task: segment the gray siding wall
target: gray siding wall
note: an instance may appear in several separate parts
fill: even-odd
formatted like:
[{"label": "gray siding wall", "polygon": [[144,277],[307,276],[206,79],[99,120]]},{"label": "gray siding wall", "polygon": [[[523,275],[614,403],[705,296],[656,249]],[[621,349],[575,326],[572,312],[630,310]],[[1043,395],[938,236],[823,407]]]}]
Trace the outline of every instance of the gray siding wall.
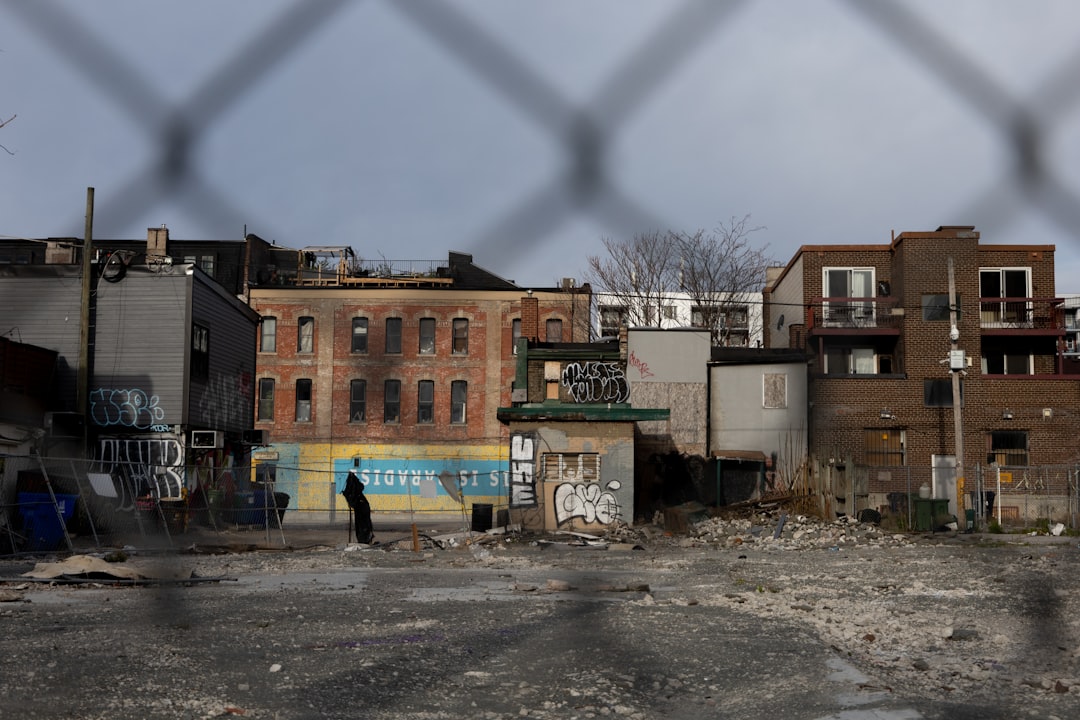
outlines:
[{"label": "gray siding wall", "polygon": [[235,298],[223,292],[203,275],[198,272],[194,277],[192,313],[191,321],[209,329],[209,376],[207,380],[192,379],[186,423],[194,427],[238,432],[252,427],[254,417],[255,367],[257,320],[255,313]]},{"label": "gray siding wall", "polygon": [[97,289],[94,373],[91,388],[89,419],[98,427],[118,431],[148,431],[157,426],[183,424],[190,332],[189,311],[190,279],[183,266],[174,266],[156,274],[141,267],[133,267],[117,282],[100,282]]},{"label": "gray siding wall", "polygon": [[15,341],[49,349],[58,352],[56,384],[51,401],[57,409],[76,411],[77,377],[81,334],[80,326],[81,280],[78,274],[66,269],[23,266],[0,266],[0,334]]},{"label": "gray siding wall", "polygon": [[[710,417],[711,448],[715,451],[732,450],[763,452],[766,456],[776,453],[781,457],[793,454],[803,457],[807,447],[807,391],[806,366],[802,363],[778,363],[772,364],[721,365],[711,367],[712,381],[709,407]],[[764,407],[765,374],[785,375],[786,395],[783,407]]]}]

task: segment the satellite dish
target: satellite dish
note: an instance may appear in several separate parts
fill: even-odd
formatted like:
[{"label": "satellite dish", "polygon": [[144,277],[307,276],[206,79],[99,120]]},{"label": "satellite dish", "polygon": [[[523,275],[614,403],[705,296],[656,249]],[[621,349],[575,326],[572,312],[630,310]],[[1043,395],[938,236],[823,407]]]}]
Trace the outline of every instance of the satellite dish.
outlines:
[{"label": "satellite dish", "polygon": [[778,331],[782,330],[785,322],[785,317],[783,313],[778,317],[776,328]]}]

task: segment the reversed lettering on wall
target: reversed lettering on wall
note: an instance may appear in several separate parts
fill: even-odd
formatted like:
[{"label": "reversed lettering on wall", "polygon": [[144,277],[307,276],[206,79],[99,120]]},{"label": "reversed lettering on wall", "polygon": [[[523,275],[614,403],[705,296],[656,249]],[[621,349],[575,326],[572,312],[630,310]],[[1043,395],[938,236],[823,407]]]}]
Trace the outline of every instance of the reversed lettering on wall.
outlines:
[{"label": "reversed lettering on wall", "polygon": [[616,363],[603,362],[567,363],[562,374],[562,385],[566,387],[571,398],[577,403],[624,403],[628,401],[630,392],[628,383],[622,367]]},{"label": "reversed lettering on wall", "polygon": [[619,520],[621,516],[621,508],[614,493],[621,487],[620,481],[611,481],[606,485],[606,489],[595,483],[562,483],[556,489],[554,495],[554,509],[556,522],[561,525],[575,519],[579,519],[588,524],[598,523],[609,524]]},{"label": "reversed lettering on wall", "polygon": [[98,426],[118,426],[142,430],[149,430],[161,423],[165,416],[165,411],[159,404],[158,396],[148,396],[146,392],[140,389],[98,389],[91,392],[89,398],[91,419]]},{"label": "reversed lettering on wall", "polygon": [[537,502],[535,472],[536,468],[535,454],[536,440],[532,434],[519,433],[511,435],[510,466],[510,507],[535,507]]}]

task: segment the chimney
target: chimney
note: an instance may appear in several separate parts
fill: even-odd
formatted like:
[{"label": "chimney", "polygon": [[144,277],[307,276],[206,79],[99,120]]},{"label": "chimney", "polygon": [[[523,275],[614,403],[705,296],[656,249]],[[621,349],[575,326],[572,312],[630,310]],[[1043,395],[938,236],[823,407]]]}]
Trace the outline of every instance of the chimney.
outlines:
[{"label": "chimney", "polygon": [[148,228],[146,256],[151,257],[163,257],[167,255],[167,247],[169,236],[168,227],[163,224],[158,228]]},{"label": "chimney", "polygon": [[522,298],[521,303],[521,336],[532,342],[538,341],[539,323],[538,299],[534,297],[530,289],[527,297]]}]

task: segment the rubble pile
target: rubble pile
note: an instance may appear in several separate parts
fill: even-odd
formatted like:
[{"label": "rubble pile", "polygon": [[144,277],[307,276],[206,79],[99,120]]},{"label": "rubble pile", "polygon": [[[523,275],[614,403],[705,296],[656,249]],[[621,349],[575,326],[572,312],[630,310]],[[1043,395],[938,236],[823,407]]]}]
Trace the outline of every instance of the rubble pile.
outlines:
[{"label": "rubble pile", "polygon": [[814,549],[837,549],[854,545],[903,546],[911,543],[907,535],[885,533],[876,524],[860,522],[854,518],[845,516],[831,522],[804,515],[789,516],[785,513],[756,513],[751,516],[729,518],[711,517],[695,523],[689,527],[688,539],[707,545],[736,546],[748,545],[785,550]]}]

